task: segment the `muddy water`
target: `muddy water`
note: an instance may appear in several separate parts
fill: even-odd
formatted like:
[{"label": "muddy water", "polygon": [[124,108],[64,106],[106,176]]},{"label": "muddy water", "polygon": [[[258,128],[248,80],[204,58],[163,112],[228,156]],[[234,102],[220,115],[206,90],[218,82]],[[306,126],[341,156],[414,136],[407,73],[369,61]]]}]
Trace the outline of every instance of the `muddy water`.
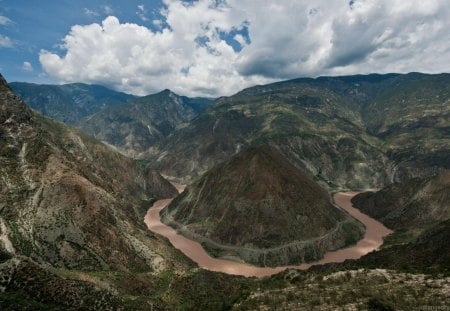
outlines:
[{"label": "muddy water", "polygon": [[380,247],[383,242],[383,238],[392,232],[377,221],[362,213],[353,207],[350,200],[357,193],[338,193],[334,195],[335,203],[366,226],[366,232],[364,238],[359,241],[356,245],[346,248],[326,253],[323,259],[318,261],[294,266],[285,266],[272,268],[268,267],[258,267],[229,260],[213,258],[209,256],[199,243],[189,239],[179,234],[172,228],[162,223],[160,219],[160,211],[171,202],[172,199],[168,199],[157,201],[148,211],[145,217],[145,222],[149,229],[153,232],[168,238],[172,245],[179,250],[196,263],[203,269],[235,275],[240,275],[248,277],[260,277],[269,276],[280,272],[286,269],[306,269],[314,265],[336,262],[342,262],[348,259],[357,259],[366,254]]}]

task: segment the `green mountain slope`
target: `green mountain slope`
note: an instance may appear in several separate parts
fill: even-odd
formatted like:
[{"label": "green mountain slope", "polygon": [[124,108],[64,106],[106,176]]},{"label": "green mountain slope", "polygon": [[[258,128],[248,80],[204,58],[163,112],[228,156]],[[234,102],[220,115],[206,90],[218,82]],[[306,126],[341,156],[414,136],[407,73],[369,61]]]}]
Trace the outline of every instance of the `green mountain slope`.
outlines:
[{"label": "green mountain slope", "polygon": [[434,175],[438,172],[450,168],[450,155],[449,151],[450,139],[450,74],[441,74],[429,75],[417,73],[412,73],[405,75],[395,76],[382,82],[374,88],[373,98],[361,107],[361,113],[368,132],[384,141],[383,151],[395,165],[393,169],[393,180],[398,182],[413,177],[420,177]]}]

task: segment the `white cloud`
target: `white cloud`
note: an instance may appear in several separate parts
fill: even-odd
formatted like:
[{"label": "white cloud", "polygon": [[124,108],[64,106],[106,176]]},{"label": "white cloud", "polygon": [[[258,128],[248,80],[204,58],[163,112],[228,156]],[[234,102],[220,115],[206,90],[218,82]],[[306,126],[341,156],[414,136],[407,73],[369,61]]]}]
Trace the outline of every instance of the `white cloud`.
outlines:
[{"label": "white cloud", "polygon": [[93,10],[87,9],[89,8],[84,8],[84,14],[89,17],[95,17],[99,16],[99,13]]},{"label": "white cloud", "polygon": [[[178,21],[180,16],[185,16],[184,22],[169,22],[173,30],[165,29],[159,32],[154,32],[145,27],[128,23],[121,24],[116,17],[107,17],[102,24],[93,24],[85,26],[73,26],[71,32],[64,38],[64,47],[67,52],[63,57],[49,51],[41,51],[40,60],[45,70],[52,76],[64,82],[81,81],[91,83],[102,83],[120,90],[143,95],[163,89],[169,88],[180,94],[210,96],[221,94],[230,94],[241,87],[264,81],[253,77],[241,77],[234,67],[237,55],[232,48],[219,38],[217,31],[197,22],[195,19],[210,20],[211,16],[200,17],[201,9],[192,17],[188,8],[183,12],[177,12],[176,16],[170,13],[166,16],[168,21]],[[199,36],[207,36],[211,41],[200,47],[195,39]],[[233,23],[223,19],[220,28],[230,30]]]},{"label": "white cloud", "polygon": [[26,61],[24,61],[22,66],[22,70],[28,72],[32,72],[33,70],[32,64],[30,62]]},{"label": "white cloud", "polygon": [[5,36],[4,36],[0,34],[0,48],[10,48],[14,46],[13,42],[9,37]]},{"label": "white cloud", "polygon": [[235,40],[242,46],[243,46],[247,45],[247,41],[244,36],[240,34],[236,34],[234,37],[234,41]]},{"label": "white cloud", "polygon": [[0,25],[7,25],[12,23],[12,22],[8,17],[4,16],[1,16],[0,14]]},{"label": "white cloud", "polygon": [[149,20],[147,16],[146,17],[147,11],[148,10],[146,10],[144,5],[142,4],[140,5],[138,5],[138,11],[136,13],[141,20],[143,21],[147,21]]},{"label": "white cloud", "polygon": [[268,1],[257,6],[245,0],[245,11],[251,12],[249,30],[252,43],[244,48],[240,54],[238,66],[239,72],[244,75],[260,74],[281,79],[305,76],[382,72],[429,71],[433,72],[450,70],[449,53],[426,53],[435,49],[441,51],[450,49],[449,37],[447,33],[450,26],[450,14],[445,0],[427,1],[404,1],[400,0],[386,1],[356,0],[351,7],[347,1],[305,1],[278,1],[275,5]]},{"label": "white cloud", "polygon": [[[378,72],[403,72],[414,71],[437,72],[450,71],[450,8],[445,0],[379,0],[327,1],[286,0],[272,1],[230,0],[226,1],[204,0],[189,3],[177,0],[164,0],[166,8],[161,11],[162,18],[151,22],[160,30],[156,32],[145,27],[129,23],[120,23],[116,17],[109,17],[100,24],[73,27],[71,31],[64,39],[65,56],[46,51],[41,51],[40,60],[45,70],[52,76],[64,82],[77,81],[106,84],[121,90],[141,94],[145,94],[167,88],[184,95],[228,95],[250,85],[302,76],[310,76]],[[145,5],[139,5],[137,13],[143,21],[148,20]],[[241,44],[243,50],[235,51],[231,45],[232,38]]]},{"label": "white cloud", "polygon": [[157,19],[152,21],[153,25],[157,27],[158,29],[162,29],[162,28],[164,24],[165,23],[161,20]]}]

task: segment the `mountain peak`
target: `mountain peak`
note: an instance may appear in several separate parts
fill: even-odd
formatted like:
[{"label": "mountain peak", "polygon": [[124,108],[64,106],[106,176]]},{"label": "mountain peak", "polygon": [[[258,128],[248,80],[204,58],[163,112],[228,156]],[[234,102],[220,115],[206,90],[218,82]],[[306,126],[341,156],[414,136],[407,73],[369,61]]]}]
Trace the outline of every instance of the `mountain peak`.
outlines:
[{"label": "mountain peak", "polygon": [[169,89],[164,89],[164,90],[159,93],[159,94],[164,95],[169,95],[173,94],[174,95],[178,95],[176,94],[172,91]]},{"label": "mountain peak", "polygon": [[[190,186],[170,204],[167,210],[163,211],[163,221],[178,228],[185,235],[194,237],[206,245],[206,249],[219,256],[234,256],[253,264],[265,266],[287,265],[318,259],[328,250],[335,249],[354,242],[359,239],[363,230],[358,224],[332,205],[326,192],[306,174],[295,167],[274,147],[264,146],[245,150],[223,163],[210,170]],[[328,232],[334,232],[333,240],[329,239]],[[344,222],[345,230],[337,226]]]}]

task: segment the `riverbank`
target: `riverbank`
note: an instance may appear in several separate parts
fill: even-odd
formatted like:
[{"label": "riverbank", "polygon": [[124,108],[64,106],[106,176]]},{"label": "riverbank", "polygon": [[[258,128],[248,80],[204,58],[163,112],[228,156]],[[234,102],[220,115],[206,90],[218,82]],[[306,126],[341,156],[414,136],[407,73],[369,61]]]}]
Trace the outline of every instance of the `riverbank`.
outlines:
[{"label": "riverbank", "polygon": [[357,219],[365,225],[366,229],[364,237],[355,245],[349,247],[326,253],[324,257],[318,261],[292,266],[285,266],[272,268],[268,267],[258,267],[242,263],[224,259],[210,257],[208,253],[204,250],[200,243],[189,239],[177,233],[176,230],[162,223],[160,217],[160,211],[170,203],[173,199],[166,199],[157,201],[148,211],[144,220],[148,228],[153,232],[167,238],[174,247],[178,249],[202,268],[207,270],[249,277],[260,277],[269,276],[280,272],[286,269],[298,269],[305,270],[314,265],[343,262],[348,259],[357,259],[366,254],[379,248],[383,243],[383,239],[392,232],[382,224],[366,215],[362,213],[351,205],[351,198],[358,193],[353,192],[346,193],[336,193],[333,198],[335,203],[341,208]]}]

